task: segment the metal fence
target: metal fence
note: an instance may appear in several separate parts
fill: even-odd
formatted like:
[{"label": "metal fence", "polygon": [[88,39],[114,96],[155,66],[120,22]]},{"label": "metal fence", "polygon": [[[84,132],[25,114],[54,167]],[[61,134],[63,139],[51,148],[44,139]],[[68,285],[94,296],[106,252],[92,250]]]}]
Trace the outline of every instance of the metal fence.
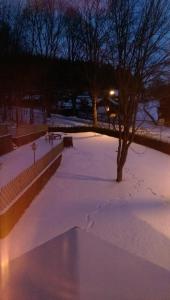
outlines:
[{"label": "metal fence", "polygon": [[56,146],[49,152],[41,158],[33,165],[26,169],[13,179],[7,184],[0,189],[0,212],[2,211],[13,202],[16,197],[37,177],[55,158],[58,155],[62,152],[63,148],[63,142]]}]

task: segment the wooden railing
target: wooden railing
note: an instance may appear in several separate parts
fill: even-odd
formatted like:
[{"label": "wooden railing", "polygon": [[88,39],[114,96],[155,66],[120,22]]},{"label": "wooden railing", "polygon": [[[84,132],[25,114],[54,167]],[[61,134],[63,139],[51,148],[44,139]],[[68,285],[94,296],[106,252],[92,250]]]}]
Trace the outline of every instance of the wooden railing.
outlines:
[{"label": "wooden railing", "polygon": [[56,146],[49,152],[41,158],[33,165],[32,165],[23,171],[17,176],[13,179],[7,184],[0,189],[0,214],[8,207],[23,190],[47,167],[62,151],[63,149],[63,142]]}]

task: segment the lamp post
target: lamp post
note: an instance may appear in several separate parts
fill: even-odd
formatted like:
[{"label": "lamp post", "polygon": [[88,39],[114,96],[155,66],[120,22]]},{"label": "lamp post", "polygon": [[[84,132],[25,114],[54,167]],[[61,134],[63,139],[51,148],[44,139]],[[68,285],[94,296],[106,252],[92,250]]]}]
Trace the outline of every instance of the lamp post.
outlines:
[{"label": "lamp post", "polygon": [[106,109],[107,115],[108,113],[109,123],[109,129],[110,127],[110,123],[112,123],[114,129],[116,130],[115,123],[116,118],[117,114],[118,100],[118,94],[119,96],[118,90],[112,89],[109,92],[109,96],[111,96],[107,99],[109,99],[109,102],[112,106],[107,105]]},{"label": "lamp post", "polygon": [[108,120],[109,126],[110,129],[110,109],[109,104],[105,106],[105,108]]},{"label": "lamp post", "polygon": [[[109,122],[109,129],[110,127],[110,123],[111,119],[110,121],[111,113],[109,105],[108,107],[107,105],[106,110],[108,114]],[[115,96],[115,90],[113,89],[112,88],[109,92],[110,97],[111,96]]]},{"label": "lamp post", "polygon": [[31,146],[33,151],[34,159],[34,165],[35,163],[35,154],[37,147],[36,143],[34,141]]}]

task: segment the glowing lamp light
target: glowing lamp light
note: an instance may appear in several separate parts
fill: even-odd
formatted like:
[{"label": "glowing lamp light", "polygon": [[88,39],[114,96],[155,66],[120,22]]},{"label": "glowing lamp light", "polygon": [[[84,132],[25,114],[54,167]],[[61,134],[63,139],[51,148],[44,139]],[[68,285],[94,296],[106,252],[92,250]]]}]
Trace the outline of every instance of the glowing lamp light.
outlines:
[{"label": "glowing lamp light", "polygon": [[114,90],[110,90],[109,94],[112,96],[116,93],[115,92]]},{"label": "glowing lamp light", "polygon": [[111,116],[113,118],[117,117],[116,116],[116,113],[111,113],[110,117]]}]

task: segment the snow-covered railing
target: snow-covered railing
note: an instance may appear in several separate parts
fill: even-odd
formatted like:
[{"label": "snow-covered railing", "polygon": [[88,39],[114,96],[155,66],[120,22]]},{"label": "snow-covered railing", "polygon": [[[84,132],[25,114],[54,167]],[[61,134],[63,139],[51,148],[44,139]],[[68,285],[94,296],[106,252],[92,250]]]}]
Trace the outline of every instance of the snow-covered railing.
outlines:
[{"label": "snow-covered railing", "polygon": [[26,169],[13,179],[7,184],[0,189],[0,213],[5,210],[5,208],[9,206],[22,191],[40,174],[62,151],[64,146],[62,141],[61,143],[56,146],[50,151],[45,155],[28,168]]}]

